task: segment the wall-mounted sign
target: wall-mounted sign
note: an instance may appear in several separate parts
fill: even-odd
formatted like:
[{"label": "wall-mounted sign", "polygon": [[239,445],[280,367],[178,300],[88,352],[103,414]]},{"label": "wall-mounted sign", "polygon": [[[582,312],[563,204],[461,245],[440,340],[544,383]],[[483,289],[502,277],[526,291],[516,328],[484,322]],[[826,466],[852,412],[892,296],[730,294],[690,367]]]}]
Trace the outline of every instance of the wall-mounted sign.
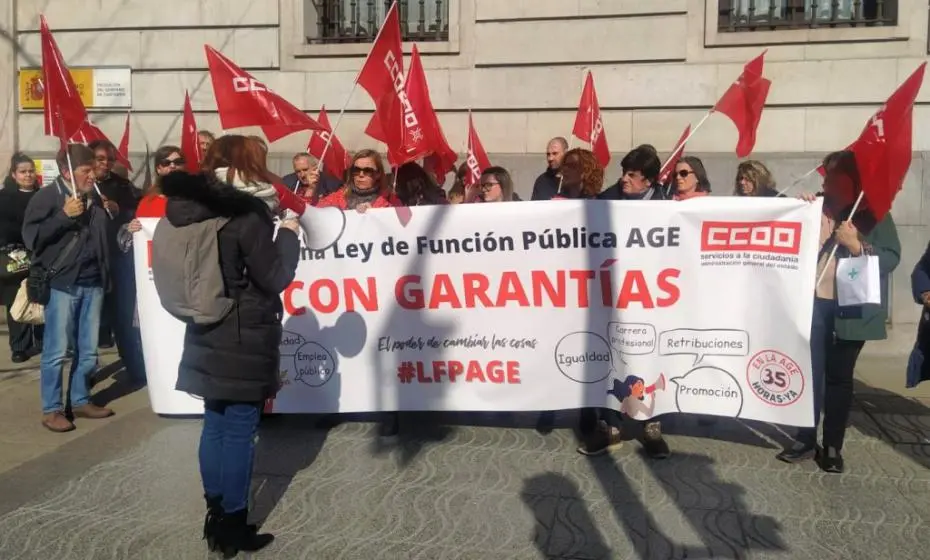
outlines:
[{"label": "wall-mounted sign", "polygon": [[55,181],[60,174],[57,164],[54,159],[38,159],[35,160],[37,176],[40,183],[43,187],[48,185]]},{"label": "wall-mounted sign", "polygon": [[[75,67],[69,69],[84,105],[88,108],[131,108],[131,69],[127,67],[115,67],[97,68]],[[19,71],[19,90],[20,108],[24,110],[42,109],[44,104],[43,99],[44,94],[41,69],[37,68],[24,68]]]}]

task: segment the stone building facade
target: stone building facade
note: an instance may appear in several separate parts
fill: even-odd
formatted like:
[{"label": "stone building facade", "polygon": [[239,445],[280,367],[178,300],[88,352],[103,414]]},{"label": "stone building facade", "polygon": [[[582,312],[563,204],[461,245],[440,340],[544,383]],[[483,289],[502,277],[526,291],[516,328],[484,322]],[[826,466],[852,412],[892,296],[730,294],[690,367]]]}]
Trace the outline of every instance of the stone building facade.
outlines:
[{"label": "stone building facade", "polygon": [[[754,157],[769,162],[781,184],[788,184],[812,168],[823,154],[847,145],[896,86],[928,56],[928,4],[923,0],[402,0],[405,31],[421,48],[434,102],[451,145],[464,151],[468,110],[493,161],[513,169],[520,193],[527,194],[544,163],[542,153],[548,137],[569,134],[586,70],[593,71],[610,146],[615,155],[607,180],[617,180],[619,157],[636,144],[650,143],[667,153],[687,123],[697,123],[739,73],[743,63],[767,49],[765,73],[774,82],[760,126]],[[383,0],[8,0],[0,5],[0,71],[9,85],[0,92],[0,156],[6,158],[15,148],[38,154],[54,151],[57,141],[43,136],[41,113],[20,110],[15,79],[17,69],[40,65],[38,14],[43,9],[69,66],[129,66],[132,70],[132,152],[138,159],[148,146],[178,142],[184,92],[189,89],[200,128],[220,131],[202,45],[208,42],[294,104],[315,115],[322,104],[335,114],[344,103],[368,47],[364,41],[385,12]],[[907,292],[910,269],[930,239],[930,189],[924,188],[925,155],[930,151],[930,88],[923,88],[914,115],[914,162],[893,212],[903,244],[903,262],[894,279],[893,312],[894,322],[913,323],[917,311]],[[689,143],[688,152],[705,158],[717,194],[732,192],[736,131],[727,118],[715,114]],[[363,91],[355,91],[337,134],[350,149],[374,144],[362,134],[373,106]],[[113,138],[121,135],[125,111],[91,111],[94,122]],[[270,147],[283,170],[290,154],[305,147],[306,135],[294,134]],[[813,178],[797,188],[815,189]]]}]

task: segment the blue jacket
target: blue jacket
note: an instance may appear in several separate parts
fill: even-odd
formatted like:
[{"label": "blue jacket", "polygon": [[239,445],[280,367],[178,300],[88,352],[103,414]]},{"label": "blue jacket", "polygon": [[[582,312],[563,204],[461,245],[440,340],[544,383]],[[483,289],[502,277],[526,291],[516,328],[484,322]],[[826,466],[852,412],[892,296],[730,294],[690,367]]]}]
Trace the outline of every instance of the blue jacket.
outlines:
[{"label": "blue jacket", "polygon": [[[921,317],[918,327],[917,339],[913,350],[909,358],[906,385],[909,388],[917,386],[920,382],[930,379],[930,332],[930,307],[924,306],[921,312]],[[930,244],[922,257],[918,262],[911,276],[912,291],[915,301],[923,306],[922,294],[930,291]]]},{"label": "blue jacket", "polygon": [[926,292],[930,292],[930,244],[928,244],[928,248],[916,265],[911,276],[911,281],[913,296],[915,300],[918,304],[923,304],[922,298],[922,294]]}]

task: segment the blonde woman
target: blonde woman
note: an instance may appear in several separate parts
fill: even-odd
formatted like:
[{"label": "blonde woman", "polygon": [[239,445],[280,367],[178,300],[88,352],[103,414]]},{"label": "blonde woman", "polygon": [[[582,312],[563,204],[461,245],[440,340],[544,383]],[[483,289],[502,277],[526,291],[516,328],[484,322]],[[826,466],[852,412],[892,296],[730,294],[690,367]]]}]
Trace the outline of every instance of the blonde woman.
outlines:
[{"label": "blonde woman", "polygon": [[739,164],[736,175],[735,184],[734,195],[739,196],[748,196],[771,197],[779,196],[776,187],[776,183],[771,173],[763,163],[755,160],[748,160]]}]

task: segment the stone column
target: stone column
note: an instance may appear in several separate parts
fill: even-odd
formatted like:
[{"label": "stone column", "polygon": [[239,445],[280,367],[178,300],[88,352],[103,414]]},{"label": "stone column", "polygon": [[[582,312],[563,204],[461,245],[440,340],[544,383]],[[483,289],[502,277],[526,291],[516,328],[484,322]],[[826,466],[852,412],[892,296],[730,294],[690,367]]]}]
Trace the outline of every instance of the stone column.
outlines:
[{"label": "stone column", "polygon": [[0,175],[5,175],[7,171],[6,166],[17,147],[18,135],[18,74],[16,60],[17,53],[16,14],[17,0],[0,1],[0,74],[3,78],[3,86],[0,86]]}]

